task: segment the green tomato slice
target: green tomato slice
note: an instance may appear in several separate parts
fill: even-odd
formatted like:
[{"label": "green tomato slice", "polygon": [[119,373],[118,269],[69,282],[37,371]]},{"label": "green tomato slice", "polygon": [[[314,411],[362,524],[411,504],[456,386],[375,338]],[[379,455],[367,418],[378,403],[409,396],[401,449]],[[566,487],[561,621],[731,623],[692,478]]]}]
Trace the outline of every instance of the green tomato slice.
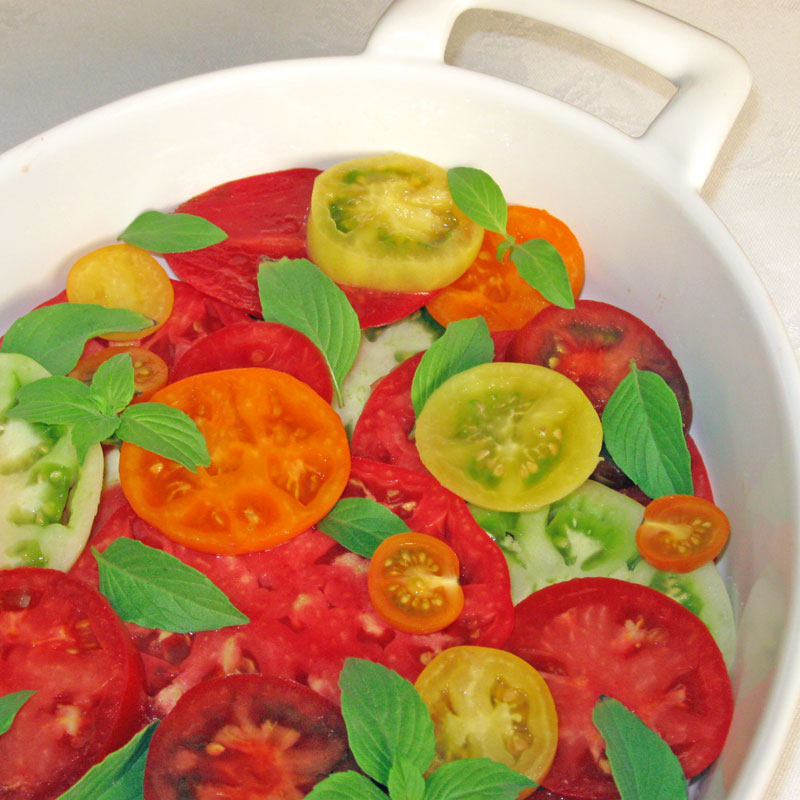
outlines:
[{"label": "green tomato slice", "polygon": [[567,377],[549,368],[527,364],[494,362],[480,365],[461,372],[448,379],[430,396],[418,418],[416,426],[417,447],[422,462],[443,485],[472,503],[498,511],[532,510],[562,498],[586,480],[597,464],[602,440],[602,428],[600,419],[583,391]]},{"label": "green tomato slice", "polygon": [[6,412],[14,403],[17,392],[23,385],[49,376],[49,372],[25,355],[2,353],[0,357],[0,569],[24,566],[39,566],[67,571],[81,553],[87,541],[98,504],[103,481],[104,461],[100,444],[91,447],[81,465],[71,439],[71,426],[35,424],[7,417]]},{"label": "green tomato slice", "polygon": [[456,206],[449,191],[446,170],[430,162],[399,153],[357,159],[337,164],[318,175],[313,186],[307,229],[307,248],[311,260],[337,283],[388,291],[419,292],[438,289],[456,280],[474,261],[483,239],[483,229],[467,218]]}]

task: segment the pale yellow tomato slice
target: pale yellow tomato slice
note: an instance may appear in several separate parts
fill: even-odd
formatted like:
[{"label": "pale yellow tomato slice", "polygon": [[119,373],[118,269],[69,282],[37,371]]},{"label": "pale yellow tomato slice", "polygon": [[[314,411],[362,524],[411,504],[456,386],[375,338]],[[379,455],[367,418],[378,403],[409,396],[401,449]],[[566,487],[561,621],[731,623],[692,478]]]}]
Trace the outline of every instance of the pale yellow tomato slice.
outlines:
[{"label": "pale yellow tomato slice", "polygon": [[309,258],[337,283],[387,291],[418,292],[434,290],[449,284],[465,272],[476,256],[483,238],[483,229],[467,218],[456,206],[449,192],[446,170],[423,159],[400,154],[392,154],[357,159],[337,164],[318,175],[313,186],[307,232]]},{"label": "pale yellow tomato slice", "polygon": [[154,321],[153,326],[134,332],[105,334],[103,338],[113,341],[128,341],[139,339],[152,333],[162,326],[172,312],[174,294],[172,284],[165,270],[154,257],[144,250],[126,243],[120,243],[99,248],[86,254],[77,260],[68,273],[66,288],[68,301],[75,303],[97,304],[108,308],[124,308],[141,313]]},{"label": "pale yellow tomato slice", "polygon": [[562,498],[586,480],[597,465],[602,441],[602,427],[599,417],[584,392],[570,379],[554,370],[529,364],[492,362],[463,371],[448,379],[431,394],[417,419],[416,441],[421,461],[444,486],[474,504],[494,510],[509,511],[533,510]]},{"label": "pale yellow tomato slice", "polygon": [[417,679],[415,686],[429,710],[434,726],[436,751],[431,771],[448,762],[465,758],[489,758],[504,764],[539,784],[553,762],[558,740],[558,721],[554,702],[547,684],[538,672],[524,660],[504,650],[473,646],[457,646],[441,651],[425,668]]}]

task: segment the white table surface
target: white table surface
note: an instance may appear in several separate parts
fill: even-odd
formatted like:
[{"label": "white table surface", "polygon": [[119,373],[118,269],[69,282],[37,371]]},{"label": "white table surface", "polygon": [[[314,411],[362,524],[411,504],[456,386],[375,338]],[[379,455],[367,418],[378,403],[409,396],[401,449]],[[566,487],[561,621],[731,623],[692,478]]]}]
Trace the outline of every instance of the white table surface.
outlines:
[{"label": "white table surface", "polygon": [[[361,52],[373,25],[390,0],[40,0],[0,0],[0,152],[62,121],[138,90],[206,71],[258,61]],[[800,243],[800,1],[791,0],[648,0],[648,4],[711,32],[736,47],[748,61],[753,75],[753,90],[701,194],[733,234],[773,298],[796,353],[800,356],[800,282],[795,279]],[[664,85],[625,62],[533,23],[522,24],[503,15],[471,11],[457,22],[448,49],[448,61],[535,87],[581,106],[634,135],[642,131],[665,101]],[[800,796],[800,708],[785,749],[765,799],[794,800]]]}]

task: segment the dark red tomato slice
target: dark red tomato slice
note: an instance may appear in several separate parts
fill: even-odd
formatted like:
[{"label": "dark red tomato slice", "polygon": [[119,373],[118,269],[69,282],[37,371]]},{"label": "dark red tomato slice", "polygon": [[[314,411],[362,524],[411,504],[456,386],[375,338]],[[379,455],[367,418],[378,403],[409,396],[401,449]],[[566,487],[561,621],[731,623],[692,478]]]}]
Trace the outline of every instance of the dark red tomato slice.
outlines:
[{"label": "dark red tomato slice", "polygon": [[724,660],[708,629],[694,614],[664,594],[647,587],[609,578],[583,578],[549,586],[534,593],[516,606],[516,626],[505,647],[527,661],[542,674],[553,695],[559,719],[559,742],[552,768],[542,782],[550,791],[585,800],[608,800],[619,796],[610,773],[602,740],[590,717],[600,695],[615,697],[661,735],[677,755],[687,777],[696,776],[719,755],[727,734],[733,710],[732,690]]},{"label": "dark red tomato slice", "polygon": [[639,369],[650,370],[662,376],[675,393],[680,406],[685,430],[689,429],[692,413],[688,386],[677,362],[669,349],[653,330],[635,316],[613,305],[591,300],[577,300],[573,310],[550,306],[541,311],[519,331],[509,347],[508,360],[543,365],[562,372],[580,386],[600,413],[616,387],[629,371],[630,360],[634,360]]},{"label": "dark red tomato slice", "polygon": [[222,228],[229,236],[224,242],[200,250],[167,255],[166,260],[177,276],[209,295],[258,317],[262,315],[256,279],[260,261],[306,257],[306,224],[313,183],[320,170],[299,168],[247,177],[217,186],[183,203],[175,211],[204,217]]},{"label": "dark red tomato slice", "polygon": [[37,691],[18,713],[9,731],[0,737],[0,796],[36,800],[57,797],[110,751],[121,746],[142,724],[142,664],[123,626],[103,596],[59,571],[41,568],[22,568],[0,572],[0,696],[25,689]]},{"label": "dark red tomato slice", "polygon": [[384,291],[349,285],[339,284],[358,316],[361,329],[385,325],[402,319],[425,305],[436,295],[439,291],[410,293]]},{"label": "dark red tomato slice", "polygon": [[332,772],[356,768],[347,744],[347,732],[340,712],[335,706],[307,687],[286,679],[267,675],[233,675],[200,683],[185,694],[158,727],[152,739],[146,763],[144,782],[144,800],[203,800],[210,797],[243,800],[247,798],[277,798],[296,800],[305,797],[315,784]]},{"label": "dark red tomato slice", "polygon": [[327,402],[331,401],[333,392],[329,369],[320,350],[302,333],[279,323],[260,321],[235,323],[215,331],[196,341],[177,361],[169,377],[172,382],[200,373],[226,369],[252,367],[265,367],[288,373],[309,385]]}]

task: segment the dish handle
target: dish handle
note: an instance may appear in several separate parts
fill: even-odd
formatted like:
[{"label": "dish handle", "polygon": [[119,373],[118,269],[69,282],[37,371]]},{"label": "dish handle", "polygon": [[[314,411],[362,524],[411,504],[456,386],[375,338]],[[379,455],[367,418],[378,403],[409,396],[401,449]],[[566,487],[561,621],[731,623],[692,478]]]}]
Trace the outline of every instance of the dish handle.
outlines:
[{"label": "dish handle", "polygon": [[742,56],[730,45],[711,35],[655,9],[631,0],[395,0],[374,27],[365,52],[368,56],[402,58],[443,63],[446,46],[458,15],[472,8],[510,12],[551,24],[578,34],[622,53],[662,75],[677,87],[676,92],[638,141],[641,146],[667,158],[691,186],[698,190],[702,187],[725,140],[749,93],[751,82],[750,71]]}]

